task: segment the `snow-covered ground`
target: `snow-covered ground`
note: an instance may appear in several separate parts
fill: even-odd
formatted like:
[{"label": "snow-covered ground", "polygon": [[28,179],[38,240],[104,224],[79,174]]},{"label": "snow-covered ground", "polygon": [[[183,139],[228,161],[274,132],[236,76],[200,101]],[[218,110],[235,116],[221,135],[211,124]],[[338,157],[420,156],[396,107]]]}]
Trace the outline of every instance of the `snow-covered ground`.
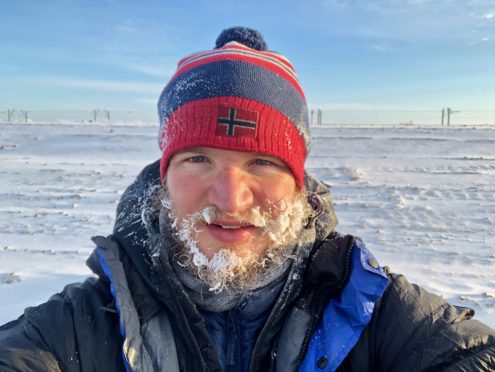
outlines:
[{"label": "snow-covered ground", "polygon": [[[341,126],[328,128],[313,128],[313,148],[307,164],[308,170],[332,186],[340,231],[361,236],[382,264],[456,304],[474,307],[479,318],[495,328],[495,127],[377,127]],[[88,238],[94,235],[105,235],[111,232],[116,204],[123,191],[144,165],[158,158],[157,125],[83,124],[0,124],[0,324],[17,317],[26,306],[42,303],[68,283],[82,280],[90,274],[84,263],[94,246]]]}]

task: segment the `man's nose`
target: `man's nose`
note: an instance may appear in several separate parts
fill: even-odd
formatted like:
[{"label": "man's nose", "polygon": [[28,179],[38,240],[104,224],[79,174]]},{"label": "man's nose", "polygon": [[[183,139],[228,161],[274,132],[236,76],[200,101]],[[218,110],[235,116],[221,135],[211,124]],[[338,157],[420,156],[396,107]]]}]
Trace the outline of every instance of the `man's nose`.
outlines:
[{"label": "man's nose", "polygon": [[216,206],[221,211],[227,213],[237,213],[245,211],[253,206],[254,197],[251,185],[252,181],[249,174],[243,170],[235,166],[225,166],[215,174],[209,192],[209,202]]}]

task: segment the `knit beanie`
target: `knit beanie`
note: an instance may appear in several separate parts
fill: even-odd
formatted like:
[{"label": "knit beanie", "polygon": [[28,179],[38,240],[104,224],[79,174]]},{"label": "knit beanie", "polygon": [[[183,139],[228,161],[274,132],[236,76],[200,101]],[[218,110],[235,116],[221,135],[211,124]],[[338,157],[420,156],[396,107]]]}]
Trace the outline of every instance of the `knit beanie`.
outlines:
[{"label": "knit beanie", "polygon": [[307,105],[304,94],[292,65],[283,55],[267,50],[267,46],[262,36],[258,31],[247,28],[235,27],[222,31],[218,38],[214,49],[193,54],[180,60],[175,73],[163,90],[158,100],[158,110],[160,122],[159,143],[162,154],[160,169],[160,176],[163,181],[170,158],[173,154],[184,149],[194,147],[210,147],[229,150],[256,152],[277,157],[288,165],[300,190],[304,184],[304,163],[309,150],[310,140]]}]

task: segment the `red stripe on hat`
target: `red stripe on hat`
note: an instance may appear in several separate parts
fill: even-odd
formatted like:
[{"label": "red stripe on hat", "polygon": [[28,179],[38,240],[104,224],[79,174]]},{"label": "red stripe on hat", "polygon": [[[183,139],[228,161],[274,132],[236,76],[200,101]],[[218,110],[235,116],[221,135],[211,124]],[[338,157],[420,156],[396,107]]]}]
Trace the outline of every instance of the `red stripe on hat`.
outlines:
[{"label": "red stripe on hat", "polygon": [[[160,147],[163,152],[160,167],[160,173],[162,180],[165,175],[170,158],[173,154],[187,148],[198,147],[211,147],[228,150],[256,152],[274,156],[280,159],[289,166],[300,189],[304,186],[304,165],[306,154],[304,142],[295,125],[285,116],[273,108],[255,100],[236,97],[216,97],[191,102],[182,106],[167,118],[160,140]],[[256,124],[256,136],[227,136],[218,132],[219,107],[229,107],[257,113]]]}]

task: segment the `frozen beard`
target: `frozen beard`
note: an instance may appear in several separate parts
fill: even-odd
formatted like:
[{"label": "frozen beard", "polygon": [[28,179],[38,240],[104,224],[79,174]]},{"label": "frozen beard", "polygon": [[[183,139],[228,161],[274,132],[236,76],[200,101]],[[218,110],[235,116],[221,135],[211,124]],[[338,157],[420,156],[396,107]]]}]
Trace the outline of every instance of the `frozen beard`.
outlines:
[{"label": "frozen beard", "polygon": [[167,209],[173,233],[179,243],[179,250],[176,254],[180,265],[186,267],[191,274],[201,279],[210,287],[210,291],[220,292],[225,289],[234,290],[254,289],[270,281],[271,276],[278,272],[277,268],[281,266],[290,256],[299,234],[306,222],[311,210],[306,198],[306,193],[302,191],[298,193],[293,201],[289,202],[284,200],[276,204],[270,203],[269,211],[262,211],[259,206],[241,214],[228,214],[229,218],[248,223],[260,230],[267,241],[267,246],[259,253],[252,252],[249,248],[243,249],[241,254],[236,253],[235,247],[227,246],[218,250],[209,258],[202,252],[195,237],[202,227],[212,223],[217,215],[224,215],[214,207],[208,207],[180,220],[175,215],[173,211],[173,205],[165,190],[161,199],[163,208]]}]

